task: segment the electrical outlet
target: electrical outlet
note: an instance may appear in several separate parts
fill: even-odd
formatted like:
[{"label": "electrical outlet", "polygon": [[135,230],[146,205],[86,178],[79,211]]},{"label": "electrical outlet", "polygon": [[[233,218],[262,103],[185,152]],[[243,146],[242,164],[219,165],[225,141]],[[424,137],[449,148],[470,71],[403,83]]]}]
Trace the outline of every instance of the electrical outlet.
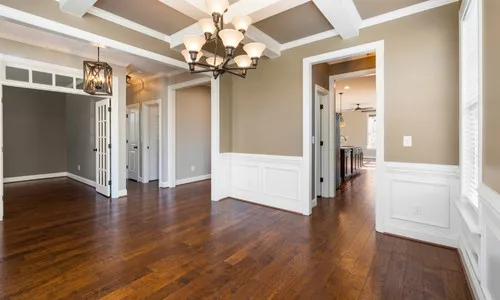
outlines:
[{"label": "electrical outlet", "polygon": [[191,171],[194,172],[195,171],[195,167],[193,164],[191,167]]},{"label": "electrical outlet", "polygon": [[81,169],[81,167],[82,166],[78,165],[78,171],[82,170]]}]

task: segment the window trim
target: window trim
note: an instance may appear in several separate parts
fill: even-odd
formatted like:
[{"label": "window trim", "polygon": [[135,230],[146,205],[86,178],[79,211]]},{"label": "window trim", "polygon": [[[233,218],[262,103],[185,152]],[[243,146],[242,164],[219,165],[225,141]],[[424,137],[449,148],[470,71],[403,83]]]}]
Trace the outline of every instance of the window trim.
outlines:
[{"label": "window trim", "polygon": [[[370,142],[370,132],[369,128],[370,122],[370,117],[373,116],[377,117],[377,116],[376,112],[372,113],[368,113],[366,114],[367,122],[367,127],[366,144],[366,149],[372,150],[376,150],[377,149],[376,144],[377,146],[377,141],[375,141],[375,147],[369,147],[370,145],[369,140]],[[377,127],[375,124],[375,132],[377,131]]]},{"label": "window trim", "polygon": [[459,72],[460,76],[459,81],[459,149],[460,154],[459,158],[461,178],[460,179],[460,196],[461,200],[467,207],[472,208],[476,215],[479,213],[479,205],[475,206],[471,201],[464,196],[463,191],[463,183],[464,153],[463,149],[464,137],[463,127],[464,107],[465,103],[463,97],[464,77],[462,73],[464,69],[463,48],[462,40],[463,36],[462,22],[466,17],[472,4],[473,5],[477,2],[478,10],[478,44],[479,42],[478,49],[478,88],[478,111],[479,109],[478,121],[478,187],[482,182],[482,173],[483,151],[482,139],[483,133],[483,50],[483,26],[482,22],[483,18],[483,0],[463,0],[459,13]]}]

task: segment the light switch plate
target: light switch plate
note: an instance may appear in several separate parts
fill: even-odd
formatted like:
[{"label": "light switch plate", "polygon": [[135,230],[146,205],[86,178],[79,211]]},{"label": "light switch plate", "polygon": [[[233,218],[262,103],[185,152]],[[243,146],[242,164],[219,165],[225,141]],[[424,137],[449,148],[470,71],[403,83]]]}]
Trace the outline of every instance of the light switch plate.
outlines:
[{"label": "light switch plate", "polygon": [[403,146],[406,147],[412,147],[412,136],[404,136],[403,139]]}]

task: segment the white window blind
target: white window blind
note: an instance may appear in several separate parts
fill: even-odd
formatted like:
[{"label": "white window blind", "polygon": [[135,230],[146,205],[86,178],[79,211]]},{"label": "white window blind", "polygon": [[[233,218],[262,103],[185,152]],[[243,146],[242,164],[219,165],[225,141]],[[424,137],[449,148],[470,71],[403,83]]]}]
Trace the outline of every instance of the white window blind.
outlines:
[{"label": "white window blind", "polygon": [[376,115],[369,115],[368,118],[368,135],[367,148],[370,149],[376,149],[377,141],[377,124]]},{"label": "white window blind", "polygon": [[478,206],[478,195],[477,190],[479,182],[479,148],[479,122],[480,118],[479,111],[479,74],[480,70],[479,65],[479,41],[479,12],[477,0],[471,0],[467,9],[461,21],[461,94],[461,125],[462,135],[461,147],[462,155],[462,195],[476,207]]}]

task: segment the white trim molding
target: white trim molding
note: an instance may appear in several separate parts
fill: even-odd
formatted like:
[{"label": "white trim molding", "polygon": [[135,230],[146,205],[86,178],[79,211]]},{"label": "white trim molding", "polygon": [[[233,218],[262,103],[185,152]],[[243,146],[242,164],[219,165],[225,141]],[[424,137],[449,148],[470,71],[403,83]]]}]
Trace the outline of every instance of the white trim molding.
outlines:
[{"label": "white trim molding", "polygon": [[95,187],[95,181],[90,180],[86,178],[82,177],[72,173],[68,172],[66,175],[67,177],[79,182],[80,182],[92,187]]},{"label": "white trim molding", "polygon": [[200,176],[176,180],[176,185],[182,185],[196,182],[203,181],[211,179],[211,174],[207,174],[209,175],[202,175]]},{"label": "white trim molding", "polygon": [[10,177],[4,178],[4,183],[13,183],[18,182],[29,181],[45,179],[50,179],[55,178],[66,177],[68,173],[64,172],[60,172],[58,173],[41,174],[35,175],[31,175],[14,177]]},{"label": "white trim molding", "polygon": [[460,179],[458,166],[391,162],[387,162],[383,164],[377,164],[377,168],[383,169],[383,185],[381,198],[377,196],[377,200],[383,201],[384,213],[384,232],[442,245],[457,248],[459,232],[461,227],[461,220],[456,204],[460,197]]},{"label": "white trim molding", "polygon": [[[312,98],[313,94],[312,75],[312,69],[313,65],[357,55],[369,52],[376,52],[376,100],[377,116],[378,120],[377,125],[377,165],[384,163],[384,117],[385,65],[385,55],[384,40],[373,42],[322,54],[310,57],[304,58],[303,63],[303,164],[301,174],[301,190],[302,194],[300,198],[303,205],[303,213],[309,216],[312,212],[313,203],[312,194],[312,146]],[[382,192],[381,190],[383,186],[381,168],[377,168],[377,176],[375,176],[377,192],[376,207],[376,230],[380,232],[384,232],[383,203]]]},{"label": "white trim molding", "polygon": [[120,190],[117,192],[117,196],[115,197],[112,198],[118,198],[127,197],[127,191],[125,188],[124,190]]}]

